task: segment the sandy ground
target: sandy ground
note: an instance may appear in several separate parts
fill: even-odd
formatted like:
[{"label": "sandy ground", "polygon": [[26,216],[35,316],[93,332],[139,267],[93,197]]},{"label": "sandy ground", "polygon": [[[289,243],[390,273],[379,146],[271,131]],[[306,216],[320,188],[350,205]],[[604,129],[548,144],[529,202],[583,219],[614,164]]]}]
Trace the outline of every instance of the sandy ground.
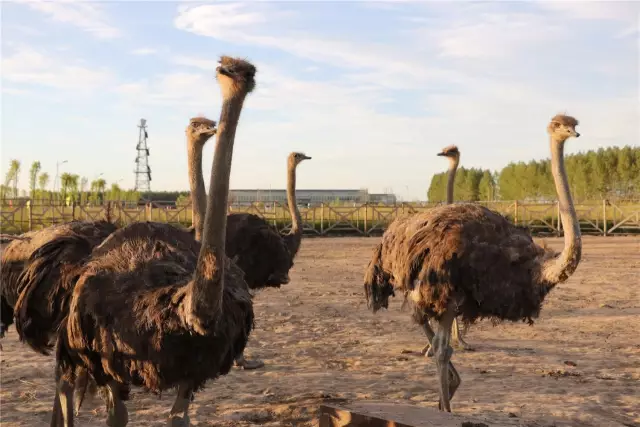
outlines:
[{"label": "sandy ground", "polygon": [[[317,411],[322,401],[371,401],[400,402],[436,408],[437,384],[433,360],[401,352],[405,349],[419,350],[426,342],[417,326],[411,323],[408,312],[401,312],[398,297],[387,311],[374,315],[366,309],[362,286],[363,272],[377,238],[305,239],[292,273],[292,282],[284,289],[264,291],[255,297],[257,325],[245,354],[262,358],[268,366],[258,371],[235,370],[196,395],[191,412],[192,425],[271,425],[313,426]],[[462,384],[452,403],[455,412],[515,426],[640,426],[640,237],[584,237],[584,258],[575,275],[549,295],[541,317],[534,326],[508,323],[493,327],[487,320],[472,326],[466,339],[477,351],[454,353],[453,360],[462,377]],[[53,393],[53,358],[40,356],[18,342],[13,327],[2,343],[1,426],[48,426]],[[134,389],[129,405],[130,426],[161,426],[172,403],[174,392],[159,397]],[[85,403],[77,425],[105,426],[105,413],[99,397]],[[560,239],[547,239],[552,246],[561,247]]]}]

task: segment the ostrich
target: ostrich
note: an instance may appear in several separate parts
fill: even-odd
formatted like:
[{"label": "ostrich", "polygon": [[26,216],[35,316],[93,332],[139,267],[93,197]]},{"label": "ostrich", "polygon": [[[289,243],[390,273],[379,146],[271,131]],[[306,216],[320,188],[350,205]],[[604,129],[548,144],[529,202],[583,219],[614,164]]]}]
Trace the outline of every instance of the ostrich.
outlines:
[{"label": "ostrich", "polygon": [[[0,263],[2,286],[2,335],[16,317],[16,326],[20,339],[41,354],[48,354],[52,347],[55,333],[62,319],[66,314],[65,302],[71,290],[64,287],[64,276],[82,262],[87,255],[110,234],[118,227],[107,221],[73,221],[68,223],[53,225],[41,230],[32,231],[10,238],[3,238],[2,253]],[[48,244],[52,242],[58,243],[54,246]]]},{"label": "ostrich", "polygon": [[[301,217],[295,200],[296,167],[303,161],[312,158],[300,153],[295,152],[288,155],[287,168],[287,197],[293,224],[289,233],[282,235],[262,218],[254,214],[246,213],[232,213],[227,216],[226,253],[245,273],[245,279],[250,289],[255,291],[268,287],[278,287],[289,282],[289,271],[293,264],[293,260],[300,246],[302,235]],[[189,180],[192,199],[192,224],[200,224],[200,228],[193,226],[190,230],[198,241],[203,232],[201,227],[206,205],[206,195],[202,169],[202,149],[210,137],[216,133],[215,122],[203,117],[196,117],[191,119],[186,131],[187,136]],[[247,369],[257,369],[265,366],[262,360],[247,360],[242,353],[235,361],[235,365]]]},{"label": "ostrich", "polygon": [[[226,243],[226,254],[235,260],[237,264],[245,273],[246,280],[250,288],[255,291],[269,287],[278,287],[289,282],[289,271],[300,247],[302,236],[302,221],[295,197],[296,169],[299,163],[312,158],[302,153],[294,152],[288,156],[287,169],[287,198],[292,220],[292,225],[289,232],[281,235],[262,218],[252,214],[244,213],[237,213],[228,215],[228,225]],[[256,369],[264,366],[264,362],[260,360],[247,360],[242,353],[236,360],[235,364],[246,369]]]},{"label": "ostrich", "polygon": [[226,211],[234,137],[245,97],[254,87],[255,66],[244,60],[223,56],[217,69],[217,79],[221,88],[223,103],[213,162],[204,226],[195,224],[203,230],[201,244],[191,237],[188,231],[167,225],[147,222],[129,225],[112,234],[93,254],[80,271],[70,302],[69,315],[59,331],[56,360],[56,375],[59,398],[54,405],[52,425],[73,426],[72,397],[74,375],[77,367],[85,367],[92,375],[98,385],[107,388],[108,426],[125,426],[129,420],[124,402],[128,396],[122,391],[132,384],[157,393],[177,386],[178,394],[169,416],[169,426],[184,426],[189,424],[187,412],[193,392],[202,388],[206,381],[228,373],[236,357],[243,351],[253,326],[254,315],[251,297],[241,269],[225,255]]},{"label": "ostrich", "polygon": [[[440,386],[439,409],[451,412],[450,401],[460,383],[460,377],[450,361],[453,351],[449,344],[453,320],[459,313],[467,323],[483,317],[501,320],[533,322],[533,318],[538,317],[544,298],[557,284],[566,281],[576,270],[581,258],[581,235],[568,184],[563,157],[565,140],[579,136],[575,129],[579,122],[571,116],[555,115],[547,127],[550,138],[552,172],[558,197],[564,231],[564,249],[560,253],[538,246],[526,229],[514,225],[501,215],[479,205],[470,203],[443,205],[424,213],[394,221],[384,234],[381,242],[375,249],[364,278],[364,285],[367,302],[374,312],[388,305],[388,298],[398,289],[414,309],[414,319],[421,325],[433,348]],[[432,317],[439,323],[435,335],[428,322]]]},{"label": "ostrich", "polygon": [[[454,186],[457,169],[460,161],[460,151],[456,145],[451,145],[442,149],[442,151],[436,155],[449,158],[446,204],[454,204]],[[473,350],[473,348],[464,341],[460,332],[457,318],[455,318],[452,327],[452,340],[455,346],[464,350]],[[433,357],[433,352],[430,344],[427,344],[421,351],[420,353],[429,357]],[[463,333],[465,336],[469,325],[465,323]]]}]

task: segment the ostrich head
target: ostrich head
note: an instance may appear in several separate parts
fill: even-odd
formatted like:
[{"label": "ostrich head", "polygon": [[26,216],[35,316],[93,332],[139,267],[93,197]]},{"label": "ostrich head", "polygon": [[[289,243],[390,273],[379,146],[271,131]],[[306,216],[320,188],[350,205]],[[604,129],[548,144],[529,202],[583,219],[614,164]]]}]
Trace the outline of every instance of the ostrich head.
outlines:
[{"label": "ostrich head", "polygon": [[196,117],[191,119],[189,124],[186,129],[187,139],[194,142],[198,144],[203,145],[217,132],[216,126],[216,122],[208,119],[204,117]]},{"label": "ostrich head", "polygon": [[257,70],[254,65],[246,61],[226,56],[222,56],[219,61],[219,65],[216,69],[216,78],[220,85],[223,98],[228,99],[234,98],[240,94],[244,98],[245,95],[252,92],[255,88],[255,82],[254,78]]},{"label": "ostrich head", "polygon": [[453,160],[457,159],[460,157],[460,153],[457,146],[455,145],[451,145],[444,148],[443,148],[441,152],[436,155],[441,156],[447,157]]},{"label": "ostrich head", "polygon": [[573,117],[562,114],[558,114],[552,118],[547,128],[548,132],[554,141],[562,143],[571,137],[578,137],[581,135],[574,128],[579,124],[578,120]]},{"label": "ostrich head", "polygon": [[288,157],[288,162],[290,166],[296,166],[300,163],[305,160],[311,159],[311,157],[307,156],[303,153],[297,152],[292,152]]}]

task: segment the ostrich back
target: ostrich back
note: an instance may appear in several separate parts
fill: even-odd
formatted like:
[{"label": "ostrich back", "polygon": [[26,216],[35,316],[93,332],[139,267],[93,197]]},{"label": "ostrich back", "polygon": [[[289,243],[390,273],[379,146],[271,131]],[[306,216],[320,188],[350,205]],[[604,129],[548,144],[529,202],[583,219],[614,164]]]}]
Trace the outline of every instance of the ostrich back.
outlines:
[{"label": "ostrich back", "polygon": [[420,214],[400,218],[389,226],[375,252],[365,274],[365,289],[368,300],[374,311],[387,305],[394,289],[400,291],[413,305],[417,316],[440,317],[444,312],[450,300],[455,301],[464,320],[471,321],[484,317],[500,320],[526,320],[530,322],[538,315],[544,298],[553,285],[540,282],[541,264],[556,253],[536,245],[527,229],[515,226],[501,215],[477,204],[453,204],[440,206]]},{"label": "ostrich back", "polygon": [[[70,290],[61,286],[61,278],[75,267],[91,252],[92,248],[99,244],[112,232],[116,230],[116,226],[106,221],[73,221],[68,223],[54,225],[41,230],[24,233],[20,238],[12,241],[3,248],[0,264],[0,271],[2,283],[2,315],[3,323],[8,319],[12,319],[15,310],[16,317],[21,316],[27,329],[20,331],[23,338],[38,351],[46,353],[50,335],[57,327],[57,323],[65,313],[64,304]],[[66,243],[70,243],[69,248],[65,247]]]},{"label": "ostrich back", "polygon": [[152,223],[136,223],[123,228],[115,233],[93,252],[91,259],[82,269],[71,299],[68,319],[63,323],[59,336],[58,359],[64,372],[70,373],[79,363],[89,368],[98,385],[104,385],[112,378],[122,383],[143,386],[155,393],[176,386],[183,381],[188,381],[197,389],[202,387],[206,381],[228,373],[235,357],[243,352],[253,325],[253,308],[248,288],[243,279],[243,272],[227,258],[223,299],[223,313],[209,335],[195,334],[184,322],[183,301],[187,295],[196,265],[200,246],[187,231],[166,224]]},{"label": "ostrich back", "polygon": [[245,279],[250,289],[257,289],[267,287],[280,287],[282,283],[280,279],[285,278],[293,264],[292,258],[282,237],[279,233],[262,218],[254,214],[242,213],[235,213],[227,216],[226,253],[228,257],[235,260],[237,264],[245,273]]}]

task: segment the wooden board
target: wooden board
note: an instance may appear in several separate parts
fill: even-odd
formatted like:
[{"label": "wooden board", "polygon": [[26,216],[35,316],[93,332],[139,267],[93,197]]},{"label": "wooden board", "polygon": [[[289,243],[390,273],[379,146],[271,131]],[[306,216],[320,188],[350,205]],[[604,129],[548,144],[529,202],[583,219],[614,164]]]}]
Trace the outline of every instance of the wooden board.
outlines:
[{"label": "wooden board", "polygon": [[486,422],[468,417],[439,411],[433,408],[426,408],[403,404],[377,403],[354,403],[342,406],[322,405],[320,409],[319,427],[506,427],[506,425]]}]

